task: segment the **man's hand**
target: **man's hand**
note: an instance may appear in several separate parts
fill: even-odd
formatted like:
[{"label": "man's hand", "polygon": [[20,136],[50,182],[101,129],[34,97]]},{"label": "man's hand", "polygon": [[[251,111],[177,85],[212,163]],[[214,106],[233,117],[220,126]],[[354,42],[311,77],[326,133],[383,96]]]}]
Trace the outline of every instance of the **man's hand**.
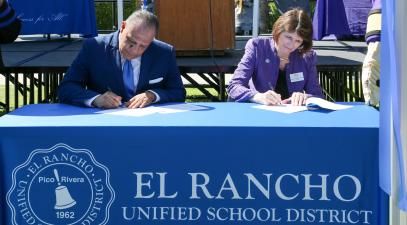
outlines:
[{"label": "man's hand", "polygon": [[149,105],[154,102],[156,98],[155,94],[149,91],[146,91],[146,92],[139,94],[130,99],[126,104],[127,107],[131,109],[138,108],[143,108]]},{"label": "man's hand", "polygon": [[98,96],[91,104],[99,108],[103,108],[108,109],[120,107],[122,98],[114,93],[110,91],[108,91],[103,94]]}]

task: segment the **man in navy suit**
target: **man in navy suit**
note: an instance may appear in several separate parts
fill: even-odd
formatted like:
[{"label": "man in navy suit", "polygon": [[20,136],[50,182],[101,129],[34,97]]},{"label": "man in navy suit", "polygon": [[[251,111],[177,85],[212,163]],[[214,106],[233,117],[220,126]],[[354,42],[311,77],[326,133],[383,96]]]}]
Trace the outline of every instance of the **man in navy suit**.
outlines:
[{"label": "man in navy suit", "polygon": [[[163,42],[154,39],[158,29],[158,21],[156,16],[147,11],[135,11],[127,20],[122,22],[120,30],[106,36],[89,39],[84,42],[81,50],[60,84],[58,92],[59,102],[83,106],[103,108],[116,108],[123,105],[129,108],[143,108],[153,103],[174,102],[185,102],[185,91],[176,62],[175,51],[173,47]],[[130,82],[128,74],[130,74]]]}]

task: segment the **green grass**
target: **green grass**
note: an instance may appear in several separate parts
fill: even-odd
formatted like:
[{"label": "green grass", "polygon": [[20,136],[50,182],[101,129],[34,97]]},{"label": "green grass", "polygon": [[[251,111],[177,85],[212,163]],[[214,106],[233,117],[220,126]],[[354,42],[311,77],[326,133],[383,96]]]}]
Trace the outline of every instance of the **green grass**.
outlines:
[{"label": "green grass", "polygon": [[[207,102],[212,101],[206,97],[203,93],[196,88],[188,87],[186,89],[187,94],[186,101],[187,102]],[[212,95],[217,96],[217,93],[215,89],[211,88],[206,88],[206,90],[210,92]]]},{"label": "green grass", "polygon": [[[0,85],[0,102],[5,103],[5,87],[4,85]],[[12,103],[14,103],[15,98],[14,97],[14,88],[11,84],[10,91],[10,98],[9,102]],[[6,113],[4,108],[0,106],[0,116],[4,115]],[[23,101],[22,95],[19,99],[19,102],[22,103]],[[13,107],[9,109],[12,110],[15,108]]]},{"label": "green grass", "polygon": [[[14,103],[15,103],[15,93],[14,85],[10,85],[9,95],[10,111],[14,110],[16,107]],[[5,94],[6,92],[5,87],[4,85],[0,85],[0,102],[4,103],[6,102],[5,99],[6,99]],[[20,92],[18,95],[18,107],[20,107],[24,105],[24,98],[22,94]],[[4,114],[5,114],[5,109],[3,109],[0,105],[0,116]],[[30,92],[27,92],[27,99],[26,97],[27,102],[29,102],[30,96]],[[35,95],[34,97],[34,101],[37,102],[38,102],[38,96]],[[43,88],[43,96],[45,96],[45,92]],[[39,91],[37,90],[39,89],[35,89],[35,92]]]}]

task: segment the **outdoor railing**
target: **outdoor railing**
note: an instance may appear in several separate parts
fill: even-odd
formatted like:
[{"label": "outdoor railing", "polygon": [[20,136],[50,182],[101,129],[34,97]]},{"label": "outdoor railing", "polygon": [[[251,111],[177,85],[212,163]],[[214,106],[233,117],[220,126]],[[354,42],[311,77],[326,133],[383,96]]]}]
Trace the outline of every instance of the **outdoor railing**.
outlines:
[{"label": "outdoor railing", "polygon": [[57,88],[67,68],[65,67],[15,67],[13,68],[5,68],[0,71],[1,76],[4,81],[4,90],[0,90],[4,93],[0,93],[0,108],[7,112],[11,111],[23,105],[38,103],[45,103],[56,102]]},{"label": "outdoor railing", "polygon": [[361,66],[345,66],[347,67],[339,66],[319,66],[318,69],[319,79],[325,95],[328,100],[342,102],[362,102],[364,101],[362,89],[361,72]]},{"label": "outdoor railing", "polygon": [[[10,68],[5,68],[0,71],[0,79],[4,79],[4,88],[0,88],[0,111],[9,112],[23,105],[39,103],[51,103],[57,101],[57,88],[67,69],[66,67],[14,67]],[[363,96],[361,82],[361,66],[318,66],[318,72],[321,86],[327,99],[331,101],[348,102],[359,101],[363,101]],[[227,96],[225,92],[226,88],[224,77],[225,73],[187,73],[185,68],[180,68],[183,77],[191,81],[197,76],[208,76],[204,79],[208,84],[204,84],[196,82],[191,82],[193,86],[201,90],[206,97],[212,101],[225,100]],[[218,96],[213,96],[209,91],[204,91],[206,87],[216,88]],[[233,71],[229,71],[228,73],[233,73]]]}]

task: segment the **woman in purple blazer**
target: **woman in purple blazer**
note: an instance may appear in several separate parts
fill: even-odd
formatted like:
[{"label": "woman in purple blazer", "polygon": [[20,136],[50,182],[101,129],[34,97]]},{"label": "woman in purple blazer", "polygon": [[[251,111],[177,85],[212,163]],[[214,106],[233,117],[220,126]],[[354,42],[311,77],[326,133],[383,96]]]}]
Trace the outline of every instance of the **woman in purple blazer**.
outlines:
[{"label": "woman in purple blazer", "polygon": [[245,53],[240,62],[228,87],[229,100],[240,102],[253,102],[266,105],[276,105],[284,103],[290,103],[294,105],[304,105],[307,97],[313,96],[318,97],[323,97],[322,90],[318,81],[316,66],[316,55],[312,49],[312,23],[310,18],[305,11],[297,8],[284,13],[276,22],[273,27],[272,38],[254,38],[248,41],[245,48]]}]

